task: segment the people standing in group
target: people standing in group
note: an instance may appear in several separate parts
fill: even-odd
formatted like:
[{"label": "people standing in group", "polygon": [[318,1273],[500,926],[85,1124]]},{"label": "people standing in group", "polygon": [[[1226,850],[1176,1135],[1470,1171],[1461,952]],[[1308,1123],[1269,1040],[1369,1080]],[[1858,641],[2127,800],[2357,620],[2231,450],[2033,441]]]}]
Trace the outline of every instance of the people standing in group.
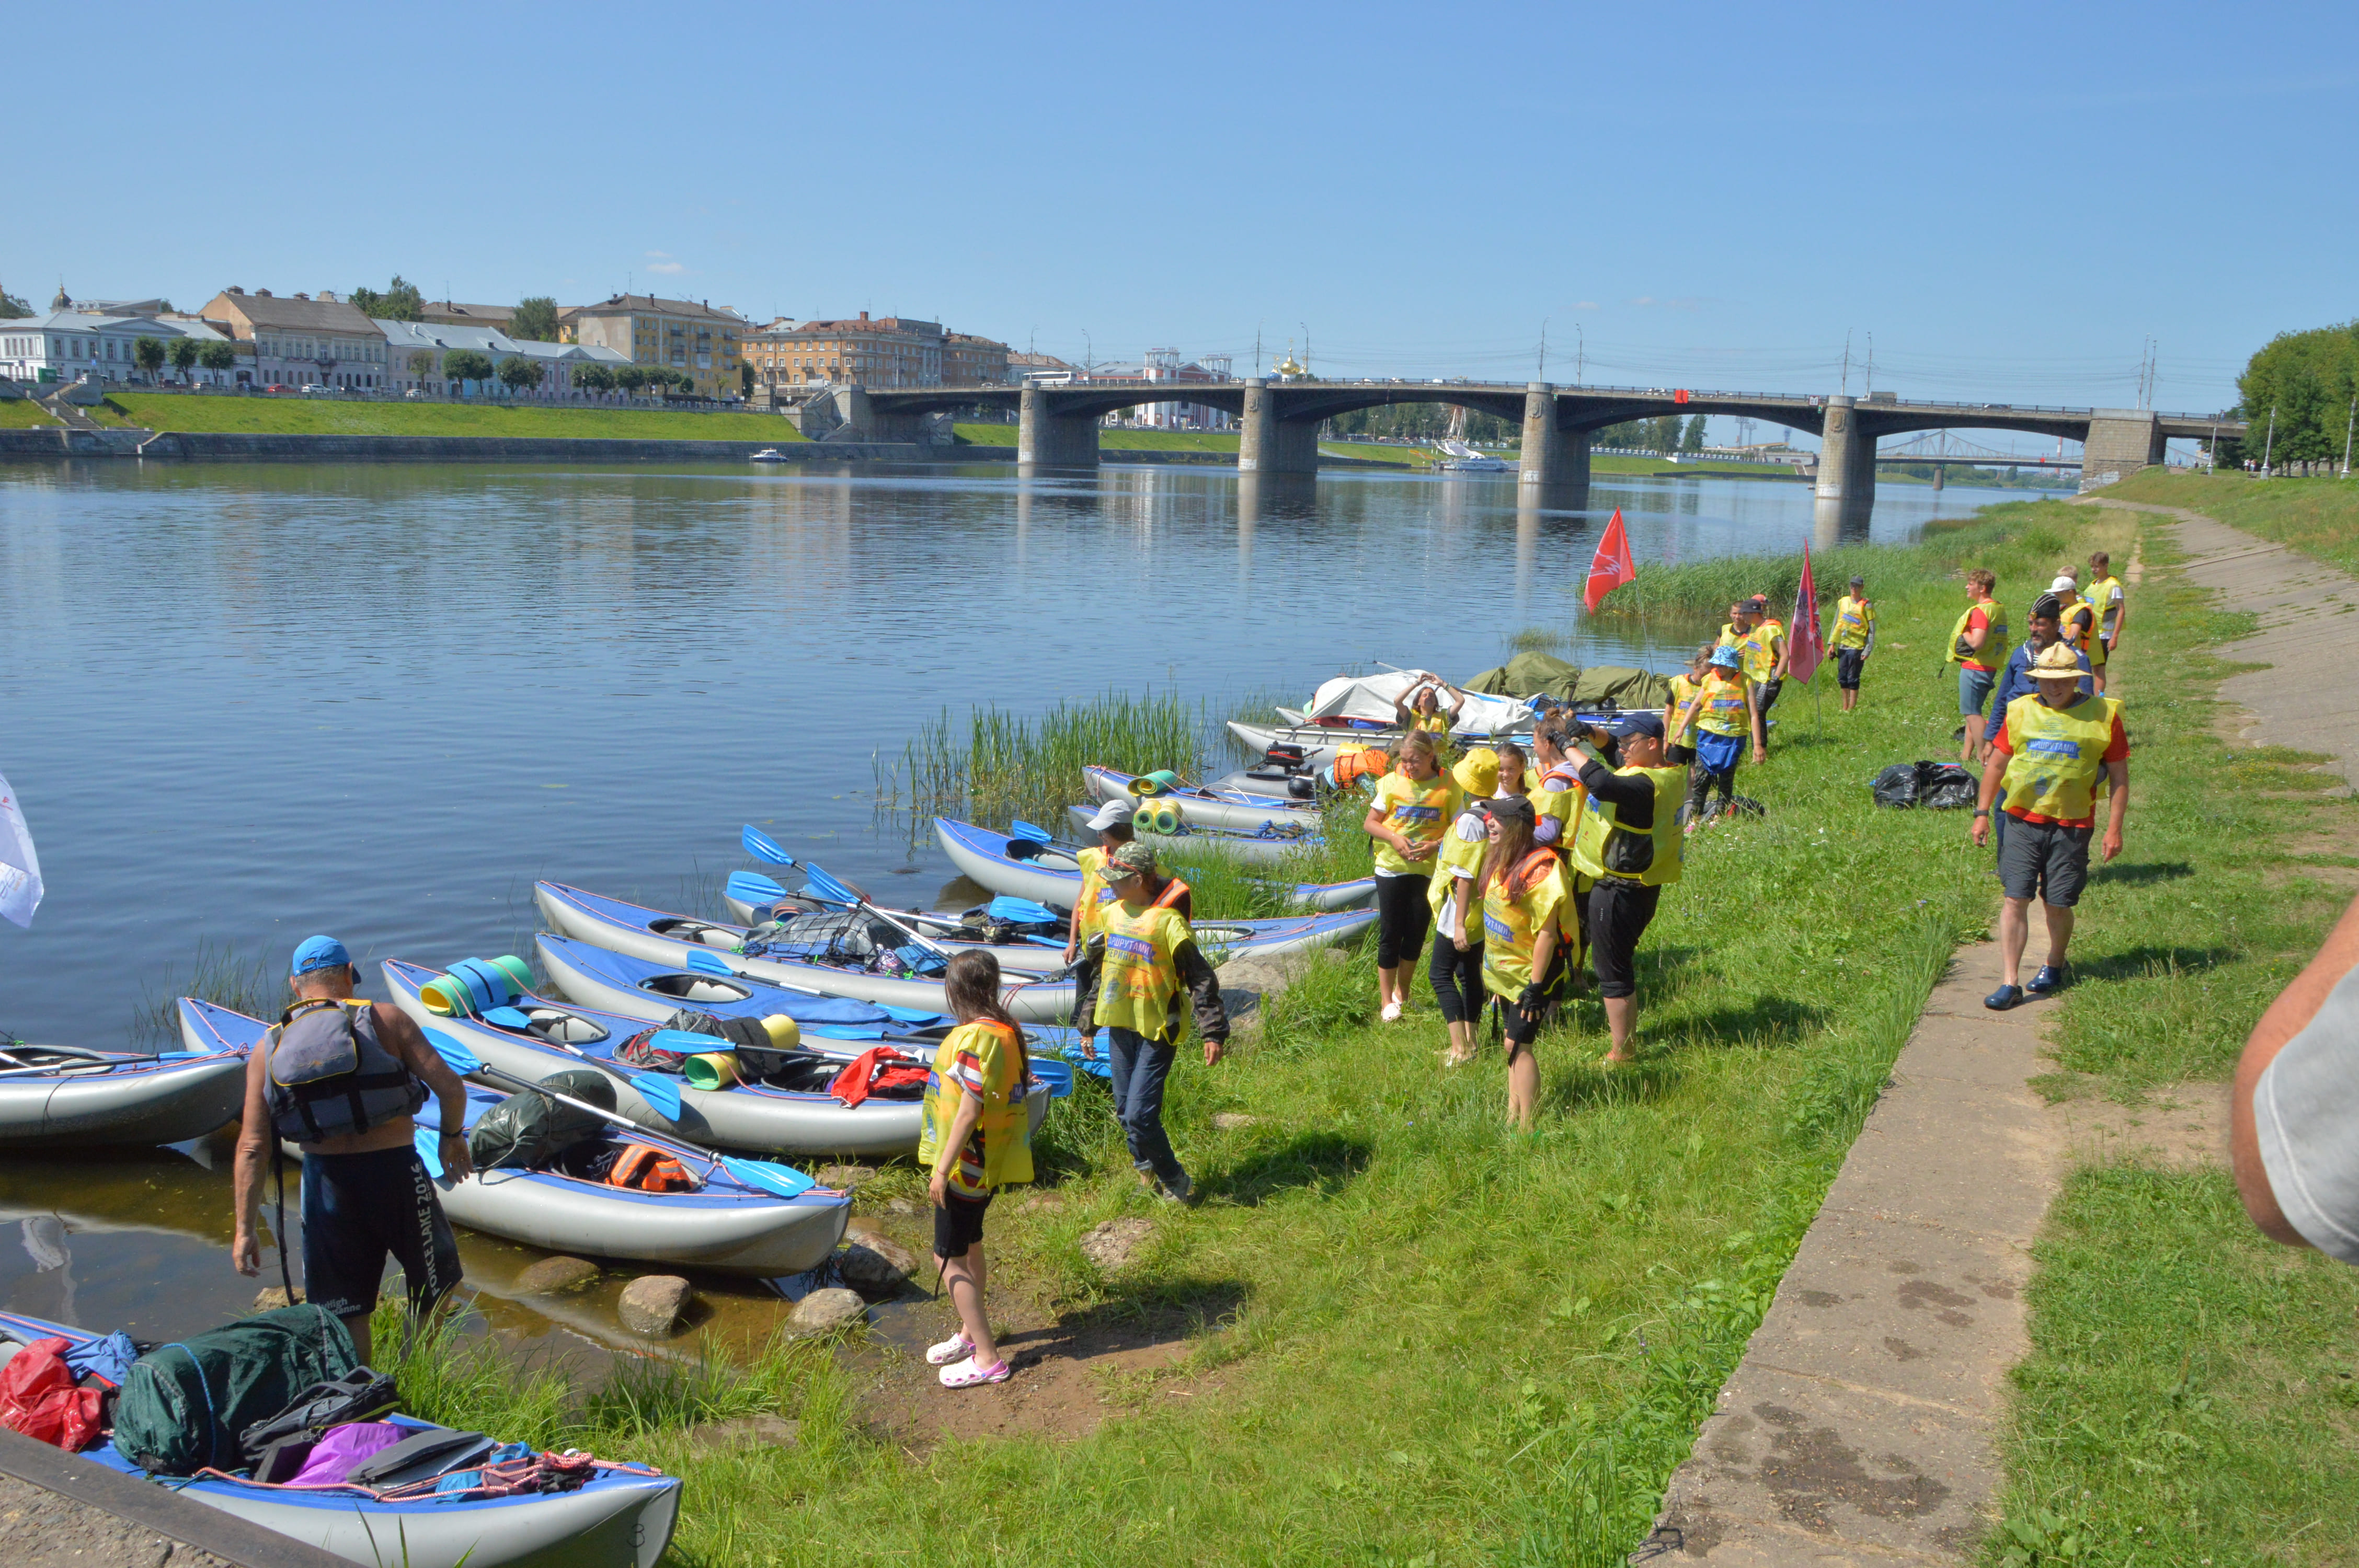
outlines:
[{"label": "people standing in group", "polygon": [[[455,1239],[417,1144],[413,1117],[431,1094],[438,1105],[438,1157],[448,1180],[464,1181],[473,1169],[465,1130],[466,1088],[408,1017],[393,1005],[355,999],[358,973],[341,940],[315,935],[294,949],[288,983],[295,1000],[247,1057],[241,1130],[234,1159],[234,1267],[249,1277],[260,1270],[258,1230],[264,1173],[280,1142],[295,1141],[302,1152],[301,1246],[304,1298],[341,1319],[363,1364],[372,1354],[370,1322],[389,1255],[401,1265],[413,1321],[432,1313],[462,1277]],[[282,1212],[278,1248],[288,1249]]]},{"label": "people standing in group", "polygon": [[[1508,1117],[1518,1131],[1531,1132],[1538,1110],[1540,1080],[1535,1051],[1539,1024],[1562,988],[1567,968],[1565,948],[1574,937],[1575,916],[1564,861],[1557,850],[1534,841],[1535,813],[1528,798],[1495,799],[1486,827],[1487,845],[1472,892],[1481,903],[1483,983],[1493,999],[1508,1060]],[[1463,934],[1455,941],[1472,946],[1471,935]]]},{"label": "people standing in group", "polygon": [[1724,644],[1713,649],[1702,680],[1688,708],[1666,724],[1666,733],[1692,733],[1696,756],[1689,774],[1685,815],[1688,831],[1694,831],[1709,822],[1708,799],[1716,786],[1723,806],[1733,809],[1734,776],[1749,742],[1756,763],[1766,757],[1766,727],[1758,702],[1758,687],[1744,675],[1740,649]]},{"label": "people standing in group", "polygon": [[1966,574],[1969,605],[1953,625],[1945,661],[1959,665],[1959,705],[1963,729],[1960,762],[1973,762],[1983,753],[1985,730],[1985,708],[1998,672],[2004,667],[2009,638],[2006,609],[1995,599],[1995,577],[1986,568],[1974,568]]},{"label": "people standing in group", "polygon": [[1676,765],[1688,766],[1695,762],[1695,721],[1701,706],[1697,702],[1711,666],[1713,645],[1704,643],[1691,656],[1684,673],[1671,677],[1664,712],[1667,741],[1667,760]]},{"label": "people standing in group", "polygon": [[2093,653],[2092,658],[2096,692],[2103,694],[2106,688],[2105,667],[2114,656],[2126,619],[2126,596],[2125,584],[2112,574],[2109,553],[2098,550],[2089,557],[2091,578],[2084,597],[2098,611],[2097,648],[2103,656],[2101,661]]},{"label": "people standing in group", "polygon": [[1435,676],[1426,674],[1395,701],[1395,721],[1405,732],[1428,734],[1432,740],[1437,758],[1446,758],[1451,750],[1450,734],[1466,702],[1466,694]]},{"label": "people standing in group", "polygon": [[[1535,727],[1533,744],[1538,779],[1528,794],[1535,812],[1535,842],[1567,853],[1587,795],[1580,778],[1580,758],[1571,752],[1575,722],[1567,712],[1550,715]],[[1568,871],[1568,885],[1577,920],[1573,934],[1579,938],[1567,964],[1574,986],[1583,983],[1588,949],[1585,899],[1589,880],[1576,871]]]},{"label": "people standing in group", "polygon": [[1873,652],[1876,634],[1876,612],[1874,603],[1865,596],[1864,578],[1854,576],[1849,582],[1849,591],[1837,600],[1832,645],[1836,654],[1837,679],[1843,712],[1851,712],[1856,708],[1864,665]]},{"label": "people standing in group", "polygon": [[1615,766],[1594,755],[1582,761],[1579,778],[1588,797],[1571,848],[1571,871],[1593,881],[1587,898],[1586,935],[1610,1033],[1609,1065],[1629,1062],[1637,1013],[1635,947],[1657,912],[1661,888],[1680,879],[1684,837],[1677,816],[1685,778],[1665,757],[1665,723],[1649,709],[1625,716],[1609,728],[1593,728],[1589,738],[1600,747],[1619,743]]},{"label": "people standing in group", "polygon": [[2069,567],[2052,580],[2049,593],[2059,601],[2061,639],[2087,660],[2091,667],[2094,689],[2102,694],[2104,676],[2104,648],[2098,632],[2098,615],[2095,608],[2081,597],[2073,570]]},{"label": "people standing in group", "polygon": [[1498,753],[1488,748],[1474,748],[1460,758],[1451,770],[1463,806],[1437,851],[1428,893],[1436,929],[1428,977],[1449,1036],[1444,1065],[1458,1066],[1474,1059],[1474,1031],[1481,1021],[1486,992],[1482,975],[1484,944],[1479,901],[1473,895],[1474,881],[1489,841],[1488,825],[1495,799],[1523,797],[1496,795],[1502,775]]},{"label": "people standing in group", "polygon": [[1758,708],[1762,720],[1764,758],[1770,712],[1780,694],[1788,669],[1789,651],[1783,624],[1770,611],[1767,596],[1756,596],[1746,603],[1747,633],[1738,644],[1745,675],[1758,688]]},{"label": "people standing in group", "polygon": [[1373,840],[1378,924],[1376,961],[1381,1019],[1389,1022],[1401,1018],[1416,966],[1422,954],[1430,916],[1429,881],[1439,847],[1457,811],[1454,784],[1438,766],[1435,742],[1429,733],[1416,730],[1398,742],[1394,767],[1379,779],[1363,826]]},{"label": "people standing in group", "polygon": [[[1103,803],[1087,826],[1099,835],[1099,846],[1077,850],[1075,858],[1083,878],[1070,921],[1064,960],[1072,969],[1075,990],[1074,1026],[1080,1033],[1084,1058],[1095,1055],[1093,1011],[1099,952],[1089,944],[1101,911],[1113,898],[1103,873],[1107,856],[1136,838],[1134,802],[1116,800]],[[1192,891],[1183,880],[1165,874],[1150,859],[1144,892],[1148,903],[1174,908],[1183,918],[1192,920]]]},{"label": "people standing in group", "polygon": [[[1971,837],[1978,848],[1987,840],[1994,799],[2004,785],[2009,822],[1999,866],[2004,901],[2000,923],[2003,982],[1984,1004],[2001,1011],[2031,996],[2049,996],[2070,982],[2068,950],[2077,903],[2085,883],[2101,783],[2110,788],[2107,823],[2102,840],[2102,860],[2109,862],[2120,853],[2128,797],[2128,745],[2118,700],[2081,691],[2082,662],[2061,640],[2039,653],[2031,665],[2037,694],[2017,698],[2006,708],[1991,736],[1991,762],[1984,772]],[[2028,986],[2020,983],[2020,961],[2028,939],[2028,907],[2035,896],[2043,903],[2048,935],[2047,958]]]},{"label": "people standing in group", "polygon": [[1190,998],[1208,1067],[1223,1055],[1229,1028],[1216,976],[1192,936],[1188,921],[1174,907],[1153,902],[1148,892],[1158,872],[1151,847],[1133,841],[1109,852],[1100,872],[1114,899],[1101,910],[1093,940],[1102,946],[1093,1021],[1108,1032],[1112,1090],[1116,1113],[1142,1184],[1178,1202],[1193,1201],[1192,1183],[1179,1161],[1162,1123],[1162,1106],[1180,1031],[1180,998]]},{"label": "people standing in group", "polygon": [[[2038,687],[2033,676],[2034,662],[2044,650],[2061,643],[2061,609],[2055,594],[2042,594],[2027,611],[2027,640],[2011,651],[1991,699],[1991,711],[2002,718],[2015,699],[2035,694]],[[2004,860],[2007,825],[2005,783],[2003,777],[1992,817],[1998,858]],[[2085,654],[2076,654],[2082,675],[2079,688],[2083,695],[2094,694],[2090,662]]]},{"label": "people standing in group", "polygon": [[956,1023],[936,1049],[924,1092],[919,1162],[929,1170],[938,1272],[962,1323],[958,1335],[928,1349],[927,1358],[945,1388],[962,1389],[1006,1381],[1013,1370],[992,1334],[985,1299],[987,1268],[982,1242],[986,1210],[1000,1188],[1033,1180],[1027,1097],[1029,1074],[1021,1029],[1000,999],[1001,973],[996,958],[987,951],[964,951],[950,958],[944,980],[946,1004]]}]

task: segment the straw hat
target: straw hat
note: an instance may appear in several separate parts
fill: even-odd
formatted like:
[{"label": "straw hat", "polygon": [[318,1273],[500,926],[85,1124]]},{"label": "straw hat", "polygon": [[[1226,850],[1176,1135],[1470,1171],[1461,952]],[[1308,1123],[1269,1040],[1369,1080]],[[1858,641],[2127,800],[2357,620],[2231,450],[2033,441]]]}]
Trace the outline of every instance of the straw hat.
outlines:
[{"label": "straw hat", "polygon": [[2079,657],[2071,647],[2060,641],[2041,650],[2032,660],[2032,673],[2037,680],[2078,680],[2082,674]]}]

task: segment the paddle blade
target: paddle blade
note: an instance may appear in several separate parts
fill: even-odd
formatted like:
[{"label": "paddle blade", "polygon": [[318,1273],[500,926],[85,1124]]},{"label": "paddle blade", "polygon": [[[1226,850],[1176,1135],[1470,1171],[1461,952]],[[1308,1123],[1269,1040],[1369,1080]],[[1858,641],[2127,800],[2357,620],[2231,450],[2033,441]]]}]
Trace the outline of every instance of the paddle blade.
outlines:
[{"label": "paddle blade", "polygon": [[1060,913],[1034,901],[1005,894],[996,896],[984,907],[991,917],[1022,924],[1060,922],[1064,918]]},{"label": "paddle blade", "polygon": [[444,1032],[429,1028],[422,1031],[429,1044],[454,1072],[463,1076],[480,1071],[484,1064],[462,1043]]},{"label": "paddle blade", "polygon": [[820,1025],[802,1025],[801,1033],[804,1037],[850,1041],[882,1040],[885,1036],[885,1030],[876,1026]]},{"label": "paddle blade", "polygon": [[445,1168],[439,1153],[439,1131],[421,1127],[414,1130],[413,1144],[429,1177],[440,1181],[445,1174]]},{"label": "paddle blade", "polygon": [[690,1055],[715,1053],[734,1053],[736,1047],[726,1039],[707,1034],[670,1029],[658,1029],[650,1039],[649,1045],[655,1050]]},{"label": "paddle blade", "polygon": [[924,1024],[931,1024],[951,1022],[947,1015],[935,1011],[878,1004],[880,1010],[897,1022]]},{"label": "paddle blade", "polygon": [[810,1176],[791,1168],[766,1162],[723,1156],[720,1163],[732,1175],[744,1184],[786,1197],[796,1197],[811,1189],[816,1184]]},{"label": "paddle blade", "polygon": [[688,969],[705,974],[734,979],[734,972],[726,962],[708,949],[692,946],[685,956],[684,965]]},{"label": "paddle blade", "polygon": [[859,893],[814,863],[805,863],[802,867],[808,885],[822,898],[834,902],[852,903],[865,902]]},{"label": "paddle blade", "polygon": [[1032,1075],[1049,1084],[1052,1098],[1069,1098],[1074,1088],[1071,1065],[1060,1059],[1049,1057],[1030,1057],[1027,1064]]},{"label": "paddle blade", "polygon": [[799,863],[767,836],[751,825],[745,825],[741,835],[741,844],[746,852],[768,863],[787,867],[794,867]]},{"label": "paddle blade", "polygon": [[1014,819],[1011,824],[1011,836],[1044,844],[1054,842],[1054,835],[1048,830],[1024,819]]},{"label": "paddle blade", "polygon": [[731,898],[754,906],[774,904],[787,896],[787,890],[776,881],[761,874],[743,871],[731,873],[725,889]]},{"label": "paddle blade", "polygon": [[634,1074],[627,1080],[650,1108],[666,1119],[677,1123],[683,1108],[679,1087],[670,1080],[656,1074]]},{"label": "paddle blade", "polygon": [[503,1006],[489,1010],[482,1016],[484,1022],[501,1027],[523,1031],[529,1030],[532,1022],[526,1013],[515,1008]]}]

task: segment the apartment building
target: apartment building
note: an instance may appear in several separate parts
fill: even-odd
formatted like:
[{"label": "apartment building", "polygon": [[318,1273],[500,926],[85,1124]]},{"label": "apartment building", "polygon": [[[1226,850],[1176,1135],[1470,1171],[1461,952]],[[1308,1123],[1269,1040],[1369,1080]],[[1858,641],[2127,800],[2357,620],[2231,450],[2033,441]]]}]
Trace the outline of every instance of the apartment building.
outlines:
[{"label": "apartment building", "polygon": [[317,384],[345,388],[374,389],[388,385],[390,351],[384,335],[367,316],[330,291],[278,297],[266,288],[249,292],[235,285],[218,295],[197,313],[204,319],[226,326],[234,339],[253,345],[253,384]]},{"label": "apartment building", "polygon": [[610,348],[641,365],[664,367],[688,373],[696,395],[716,400],[742,396],[741,363],[752,325],[733,310],[698,302],[623,294],[596,304],[568,308],[560,313],[560,341]]},{"label": "apartment building", "polygon": [[756,331],[749,341],[748,359],[759,382],[770,387],[835,384],[877,388],[918,388],[975,384],[1006,384],[1008,353],[1006,345],[976,335],[949,332],[939,323],[895,317],[872,319],[864,310],[855,319],[796,321],[781,317]]}]

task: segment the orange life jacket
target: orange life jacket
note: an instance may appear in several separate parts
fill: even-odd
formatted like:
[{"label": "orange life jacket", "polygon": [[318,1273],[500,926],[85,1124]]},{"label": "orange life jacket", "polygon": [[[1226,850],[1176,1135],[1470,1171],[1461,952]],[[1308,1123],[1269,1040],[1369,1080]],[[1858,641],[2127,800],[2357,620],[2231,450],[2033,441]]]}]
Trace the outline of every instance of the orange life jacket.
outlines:
[{"label": "orange life jacket", "polygon": [[1340,751],[1333,765],[1333,776],[1338,788],[1345,788],[1361,779],[1379,776],[1390,770],[1390,759],[1385,752],[1373,748]]},{"label": "orange life jacket", "polygon": [[631,1142],[616,1157],[607,1177],[608,1184],[650,1192],[686,1192],[697,1190],[696,1179],[674,1158],[654,1146]]}]

